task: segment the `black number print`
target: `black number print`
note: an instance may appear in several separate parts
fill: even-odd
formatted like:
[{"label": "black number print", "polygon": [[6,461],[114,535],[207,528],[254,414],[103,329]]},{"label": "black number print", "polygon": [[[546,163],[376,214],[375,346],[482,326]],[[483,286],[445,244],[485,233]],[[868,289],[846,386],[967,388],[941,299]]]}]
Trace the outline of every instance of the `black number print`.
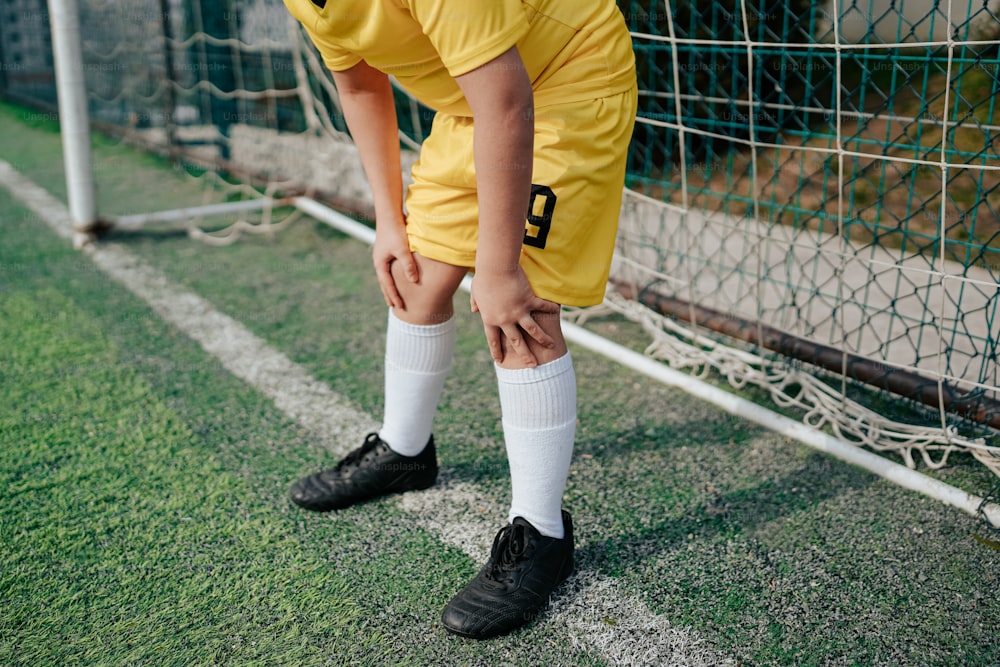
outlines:
[{"label": "black number print", "polygon": [[556,204],[556,196],[550,187],[542,185],[532,184],[525,233],[523,243],[529,246],[544,249],[546,244],[547,238],[551,225],[553,212]]}]

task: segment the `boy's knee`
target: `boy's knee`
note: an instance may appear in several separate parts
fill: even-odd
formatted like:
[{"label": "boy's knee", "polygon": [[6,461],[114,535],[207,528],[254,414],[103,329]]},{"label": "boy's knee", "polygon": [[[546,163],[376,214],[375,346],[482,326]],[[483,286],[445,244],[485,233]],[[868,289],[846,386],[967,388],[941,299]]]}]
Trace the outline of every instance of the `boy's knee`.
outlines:
[{"label": "boy's knee", "polygon": [[414,255],[419,271],[419,282],[413,283],[407,278],[405,269],[400,262],[394,262],[391,267],[392,276],[405,305],[404,309],[395,309],[397,317],[412,324],[436,324],[447,320],[454,314],[453,297],[467,269],[445,264]]}]

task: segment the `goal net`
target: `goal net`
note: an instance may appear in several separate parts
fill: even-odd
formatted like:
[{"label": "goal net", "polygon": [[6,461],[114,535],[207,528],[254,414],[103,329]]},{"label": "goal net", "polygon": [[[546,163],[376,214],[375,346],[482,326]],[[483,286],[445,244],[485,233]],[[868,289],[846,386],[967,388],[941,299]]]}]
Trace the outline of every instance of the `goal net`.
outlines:
[{"label": "goal net", "polygon": [[[722,0],[650,7],[636,1],[623,6],[633,32],[642,94],[619,250],[613,306],[645,322],[656,338],[650,352],[676,366],[718,371],[736,385],[750,383],[767,388],[776,403],[801,407],[810,423],[830,426],[842,437],[875,448],[897,450],[911,467],[919,455],[930,468],[944,465],[950,452],[963,448],[1000,474],[995,430],[1000,424],[997,357],[1000,248],[998,131],[998,4],[932,0],[840,2]],[[888,403],[874,398],[881,391],[894,397]]]},{"label": "goal net", "polygon": [[[638,67],[640,99],[613,273],[604,307],[567,313],[581,323],[610,310],[641,323],[653,338],[647,353],[676,368],[766,390],[771,401],[852,442],[897,454],[909,466],[945,466],[951,453],[972,456],[1000,476],[998,341],[1000,337],[1000,0],[781,0],[619,0],[632,35]],[[94,127],[172,159],[185,172],[206,182],[204,201],[185,203],[182,212],[114,212],[113,223],[124,227],[181,218],[193,235],[218,244],[293,221],[299,212],[288,206],[306,197],[361,216],[371,215],[368,188],[342,118],[330,76],[279,0],[80,0],[80,31],[90,118]],[[41,0],[8,0],[0,31],[1,91],[10,99],[45,109],[56,104],[47,11]],[[411,164],[434,114],[397,89],[404,167]],[[238,223],[218,225],[220,212]]]}]

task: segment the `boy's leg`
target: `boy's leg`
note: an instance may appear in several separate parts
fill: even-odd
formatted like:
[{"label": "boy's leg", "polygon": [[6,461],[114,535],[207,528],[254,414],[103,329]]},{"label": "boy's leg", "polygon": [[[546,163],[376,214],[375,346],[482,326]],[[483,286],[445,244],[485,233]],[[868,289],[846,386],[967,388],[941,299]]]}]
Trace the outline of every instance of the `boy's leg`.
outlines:
[{"label": "boy's leg", "polygon": [[468,637],[481,639],[505,633],[529,621],[543,609],[555,587],[567,578],[573,569],[574,538],[571,518],[561,505],[573,449],[576,421],[576,381],[571,358],[566,348],[558,316],[537,316],[540,326],[558,342],[554,349],[545,349],[530,340],[531,350],[540,363],[536,368],[525,368],[510,354],[496,368],[503,419],[503,427],[511,474],[512,498],[507,525],[497,534],[489,561],[479,574],[445,608],[441,621],[449,631]]},{"label": "boy's leg", "polygon": [[397,262],[391,269],[404,305],[401,309],[390,310],[385,353],[385,385],[383,421],[379,436],[394,452],[407,456],[415,456],[423,450],[430,438],[433,418],[451,365],[456,337],[453,306],[453,296],[466,272],[464,268],[456,267],[415,255],[420,275],[420,283],[408,283]]},{"label": "boy's leg", "polygon": [[420,274],[419,283],[407,282],[394,265],[393,271],[405,308],[390,311],[385,360],[385,417],[381,431],[369,435],[362,446],[348,454],[336,467],[302,478],[292,486],[290,494],[293,502],[308,509],[323,511],[343,508],[380,495],[425,488],[433,484],[437,474],[436,452],[431,434],[431,424],[451,363],[455,340],[452,298],[467,269],[444,264],[415,255]]},{"label": "boy's leg", "polygon": [[535,368],[526,368],[515,355],[505,354],[504,361],[495,366],[502,413],[502,422],[511,475],[512,494],[509,521],[519,516],[527,520],[543,535],[562,539],[564,531],[561,504],[573,450],[577,417],[576,386],[574,367],[564,339],[558,315],[535,314],[539,324],[557,342],[553,348],[544,348],[525,335],[529,348],[540,364]]},{"label": "boy's leg", "polygon": [[[576,385],[572,362],[565,347],[558,318],[552,316],[542,327],[561,344],[551,351],[533,349],[540,366],[520,369],[513,354],[496,368],[512,484],[511,521],[498,534],[486,567],[446,606],[441,620],[448,630],[468,637],[483,638],[506,632],[524,624],[544,608],[552,591],[573,571],[573,526],[569,514],[560,508],[573,446],[576,418]],[[626,151],[634,120],[636,90],[586,103],[571,103],[535,109],[535,152],[532,176],[533,183],[521,262],[535,295],[553,302],[575,306],[595,305],[603,298],[615,241],[625,167]]]}]

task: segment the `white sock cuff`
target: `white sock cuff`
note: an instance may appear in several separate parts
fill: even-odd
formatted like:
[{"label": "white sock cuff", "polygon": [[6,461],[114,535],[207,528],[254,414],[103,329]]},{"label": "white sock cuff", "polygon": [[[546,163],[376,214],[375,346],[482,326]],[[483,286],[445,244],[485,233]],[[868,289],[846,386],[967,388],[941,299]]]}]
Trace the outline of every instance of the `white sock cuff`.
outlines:
[{"label": "white sock cuff", "polygon": [[456,334],[456,327],[454,315],[444,322],[432,325],[415,325],[399,319],[390,308],[388,316],[385,357],[386,367],[422,374],[434,374],[448,371],[452,363]]},{"label": "white sock cuff", "polygon": [[535,368],[513,369],[496,368],[502,412],[502,421],[505,428],[527,431],[561,428],[576,422],[576,379],[571,357],[568,352],[564,356]]},{"label": "white sock cuff", "polygon": [[406,322],[395,315],[394,311],[391,307],[388,311],[389,325],[404,333],[417,336],[434,336],[442,334],[455,329],[455,319],[454,314],[448,319],[437,324],[429,325],[418,325]]},{"label": "white sock cuff", "polygon": [[507,369],[495,364],[496,374],[500,382],[510,384],[535,384],[556,377],[565,373],[573,371],[572,359],[568,351],[562,357],[547,363],[533,368],[515,369]]}]

